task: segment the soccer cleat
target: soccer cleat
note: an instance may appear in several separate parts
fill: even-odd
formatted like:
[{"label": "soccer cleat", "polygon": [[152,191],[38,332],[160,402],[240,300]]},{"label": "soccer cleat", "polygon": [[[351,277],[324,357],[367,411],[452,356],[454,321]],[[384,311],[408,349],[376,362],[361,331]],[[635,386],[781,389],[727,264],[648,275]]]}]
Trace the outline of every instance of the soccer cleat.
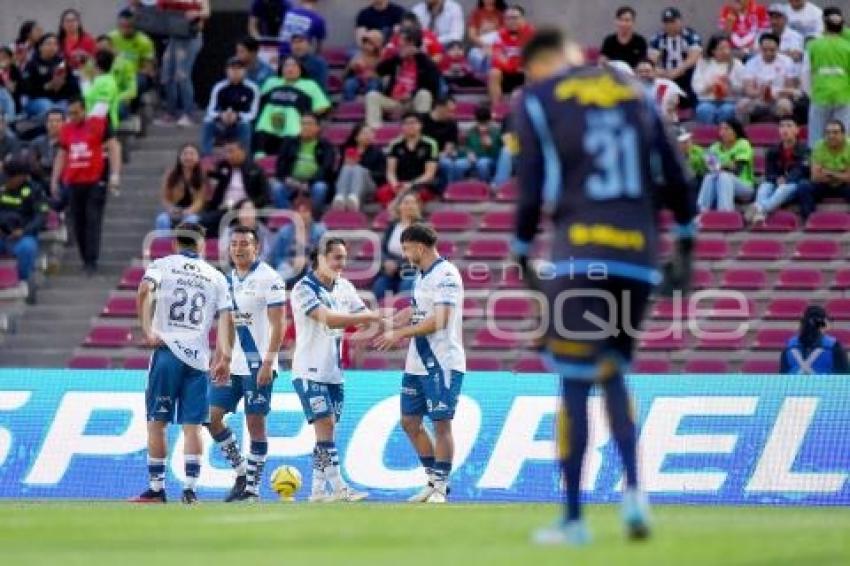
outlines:
[{"label": "soccer cleat", "polygon": [[238,501],[240,497],[245,490],[246,486],[246,476],[244,475],[237,476],[234,484],[230,492],[227,496],[224,501],[227,502],[231,502]]},{"label": "soccer cleat", "polygon": [[627,537],[632,540],[642,540],[648,538],[650,533],[649,504],[646,495],[636,490],[631,489],[624,491],[621,512],[621,516],[625,526]]},{"label": "soccer cleat", "polygon": [[435,490],[433,483],[428,482],[428,484],[417,493],[409,498],[407,502],[414,503],[425,503]]},{"label": "soccer cleat", "polygon": [[167,502],[165,490],[158,490],[148,489],[140,495],[136,497],[129,499],[129,503],[139,503],[146,504],[150,503],[159,504],[163,504]]},{"label": "soccer cleat", "polygon": [[443,504],[448,502],[448,485],[435,485],[432,492],[429,496],[425,501],[425,503],[434,504]]},{"label": "soccer cleat", "polygon": [[369,494],[366,492],[360,492],[355,490],[349,486],[345,486],[340,489],[328,495],[325,500],[327,502],[358,502],[368,498]]},{"label": "soccer cleat", "polygon": [[591,543],[591,538],[588,530],[585,524],[582,520],[572,520],[574,521],[559,522],[551,526],[539,529],[533,533],[532,539],[534,544],[546,546],[583,546]]},{"label": "soccer cleat", "polygon": [[259,495],[253,491],[243,490],[235,496],[232,502],[253,503],[258,503],[260,499]]},{"label": "soccer cleat", "polygon": [[198,504],[198,499],[196,494],[194,490],[190,489],[184,489],[182,493],[181,502],[187,505],[193,505]]},{"label": "soccer cleat", "polygon": [[329,501],[330,494],[323,492],[312,492],[308,498],[308,502],[313,503],[323,503]]}]

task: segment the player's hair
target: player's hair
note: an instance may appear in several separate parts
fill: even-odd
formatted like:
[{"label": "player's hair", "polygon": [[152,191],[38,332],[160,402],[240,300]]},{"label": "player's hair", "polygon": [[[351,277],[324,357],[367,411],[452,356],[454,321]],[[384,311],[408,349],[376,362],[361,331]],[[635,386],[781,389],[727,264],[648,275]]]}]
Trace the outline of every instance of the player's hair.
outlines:
[{"label": "player's hair", "polygon": [[199,242],[205,239],[206,231],[202,225],[192,222],[182,222],[176,226],[175,231],[177,234],[175,239],[179,248],[184,249],[197,250],[199,246]]},{"label": "player's hair", "polygon": [[258,53],[260,46],[258,40],[251,36],[246,36],[239,40],[238,44],[245,48],[248,51],[252,53]]},{"label": "player's hair", "polygon": [[830,119],[826,124],[824,130],[824,131],[830,126],[838,126],[840,129],[842,133],[846,134],[846,127],[844,123],[840,120],[836,119]]},{"label": "player's hair", "polygon": [[343,238],[337,237],[328,237],[320,242],[319,246],[310,252],[310,261],[314,270],[318,267],[318,256],[321,255],[325,256],[330,253],[335,246],[341,246],[347,249],[347,244]]},{"label": "player's hair", "polygon": [[438,236],[435,230],[432,226],[422,223],[415,223],[403,230],[400,239],[401,243],[406,242],[420,243],[430,247],[434,247],[438,240]]},{"label": "player's hair", "polygon": [[825,310],[821,307],[817,305],[809,305],[806,309],[800,321],[799,337],[799,341],[805,350],[814,348],[820,338],[822,333],[822,329],[826,327],[828,318]]},{"label": "player's hair", "polygon": [[780,38],[775,34],[771,32],[768,32],[761,35],[759,39],[759,45],[762,45],[764,42],[769,40],[775,42],[778,46],[780,43]]},{"label": "player's hair", "polygon": [[634,20],[637,15],[635,9],[630,6],[622,6],[617,9],[616,14],[616,18],[619,18],[626,14],[630,14]]},{"label": "player's hair", "polygon": [[560,29],[553,27],[545,27],[538,30],[535,34],[522,49],[521,58],[523,66],[527,66],[532,61],[544,53],[557,52],[563,52],[566,41],[566,37]]},{"label": "player's hair", "polygon": [[255,243],[259,243],[259,236],[258,231],[254,228],[242,225],[238,225],[233,227],[231,231],[231,235],[240,234],[249,234],[253,236]]}]

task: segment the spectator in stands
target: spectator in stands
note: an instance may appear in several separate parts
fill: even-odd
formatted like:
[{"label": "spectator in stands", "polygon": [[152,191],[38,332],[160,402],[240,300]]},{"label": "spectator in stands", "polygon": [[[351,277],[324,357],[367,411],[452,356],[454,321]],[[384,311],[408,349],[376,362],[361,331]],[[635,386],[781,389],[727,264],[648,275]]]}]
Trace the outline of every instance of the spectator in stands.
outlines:
[{"label": "spectator in stands", "polygon": [[[60,147],[60,136],[64,120],[64,115],[61,110],[54,109],[47,112],[45,120],[45,133],[35,139],[29,143],[31,179],[48,193],[52,174],[52,170],[56,155]],[[55,208],[62,211],[67,205],[67,190],[64,195],[60,194],[60,201]]]},{"label": "spectator in stands", "polygon": [[[29,281],[32,290],[32,276],[38,254],[38,234],[44,228],[48,208],[43,192],[32,186],[29,177],[29,165],[24,159],[13,158],[3,163],[6,179],[0,190],[0,254],[11,254],[17,259],[18,276],[21,281]],[[28,296],[29,302],[34,302],[35,295]]]},{"label": "spectator in stands", "polygon": [[823,12],[818,6],[813,3],[806,0],[788,0],[787,12],[788,22],[790,27],[798,32],[806,38],[821,36],[824,30]]},{"label": "spectator in stands", "polygon": [[830,120],[826,126],[823,139],[816,144],[812,153],[811,166],[811,179],[813,186],[813,201],[816,203],[827,197],[840,197],[850,202],[850,142],[847,138],[846,133],[847,129],[843,122],[836,120]]},{"label": "spectator in stands", "polygon": [[412,11],[417,17],[423,29],[431,30],[436,34],[439,42],[444,46],[453,41],[463,41],[465,29],[463,9],[455,0],[424,0],[413,6]]},{"label": "spectator in stands", "polygon": [[687,99],[682,106],[690,108],[695,106],[697,102],[697,97],[692,88],[692,79],[695,68],[701,59],[702,49],[702,37],[689,27],[684,26],[681,13],[676,7],[666,8],[662,13],[662,21],[663,29],[652,38],[649,44],[648,56],[657,64],[659,78],[666,78],[674,81],[687,95]]},{"label": "spectator in stands", "polygon": [[824,27],[824,35],[807,43],[803,74],[804,88],[808,87],[811,100],[808,125],[809,129],[809,142],[812,147],[820,140],[827,123],[834,119],[840,120],[846,128],[850,126],[850,43],[842,35],[844,28],[844,19],[839,8],[828,8],[823,11]]},{"label": "spectator in stands", "polygon": [[473,69],[464,52],[464,48],[462,42],[452,42],[447,46],[445,55],[440,60],[439,67],[444,79],[450,88],[455,87],[483,86],[483,83],[479,77],[474,74]]},{"label": "spectator in stands", "polygon": [[747,201],[752,199],[754,191],[754,152],[741,123],[734,118],[721,120],[718,129],[720,140],[710,146],[707,157],[709,171],[702,183],[697,202],[700,212],[714,209],[733,212],[735,199]]},{"label": "spectator in stands", "polygon": [[377,301],[382,301],[389,293],[396,294],[410,293],[415,276],[415,269],[405,260],[402,250],[400,237],[402,232],[409,226],[422,220],[422,204],[414,191],[404,194],[392,208],[391,212],[393,219],[387,226],[382,237],[381,249],[382,269],[373,284],[372,289]]},{"label": "spectator in stands", "polygon": [[774,3],[768,9],[770,28],[769,32],[780,38],[779,49],[780,53],[785,54],[798,64],[802,62],[804,50],[804,40],[803,36],[788,25],[787,10],[786,6],[780,4]]},{"label": "spectator in stands", "polygon": [[311,78],[321,87],[323,91],[327,92],[327,84],[329,71],[329,67],[326,60],[312,51],[312,45],[307,36],[302,33],[294,33],[291,39],[291,53],[301,64],[305,71],[307,77]]},{"label": "spectator in stands", "polygon": [[[83,100],[76,97],[70,101],[67,108],[67,120],[60,133],[60,147],[53,167],[51,183],[51,196],[55,201],[60,198],[60,182],[67,187],[75,237],[85,273],[91,277],[97,272],[100,249],[103,216],[108,191],[115,192],[120,184],[121,160],[121,150],[108,121],[106,104],[100,104],[87,118]],[[105,153],[108,158],[108,170],[104,158]],[[108,183],[103,182],[108,177]]]},{"label": "spectator in stands", "polygon": [[811,188],[809,184],[809,148],[798,140],[799,128],[791,116],[780,120],[780,132],[781,140],[778,145],[768,150],[765,162],[766,169],[764,181],[757,190],[755,203],[748,209],[747,218],[755,224],[763,223],[769,213],[798,197],[801,199],[801,210],[806,217],[811,207],[806,201],[811,196]]},{"label": "spectator in stands", "polygon": [[779,38],[771,33],[764,33],[759,40],[759,53],[748,60],[745,66],[743,89],[744,97],[738,102],[737,117],[743,122],[774,121],[779,118],[793,116],[795,101],[800,99],[802,94],[797,73],[797,67],[789,57],[779,52]]},{"label": "spectator in stands", "polygon": [[8,47],[4,46],[0,46],[0,92],[0,108],[6,116],[15,116],[20,106],[20,101],[21,93],[20,88],[22,84],[23,77],[20,69],[15,62],[13,51]]},{"label": "spectator in stands", "polygon": [[288,9],[284,17],[280,33],[280,57],[290,54],[292,39],[296,34],[305,36],[318,54],[321,50],[322,44],[326,38],[327,32],[325,19],[316,9],[317,0],[301,0],[297,3],[293,3],[292,7]]},{"label": "spectator in stands", "polygon": [[386,183],[376,191],[376,200],[385,208],[400,194],[410,190],[418,193],[423,201],[431,200],[435,191],[437,177],[439,153],[437,142],[422,135],[422,123],[420,115],[414,112],[407,112],[402,118],[402,136],[389,146],[387,153],[387,164]]},{"label": "spectator in stands", "polygon": [[416,30],[421,34],[422,42],[421,50],[426,54],[437,64],[441,62],[444,52],[444,47],[439,41],[437,35],[432,31],[428,29],[423,29],[421,23],[415,14],[408,12],[402,16],[401,23],[398,31],[391,36],[384,47],[382,54],[382,59],[386,60],[398,54],[400,49],[402,31],[409,30]]},{"label": "spectator in stands", "polygon": [[183,0],[179,2],[168,3],[169,9],[183,13],[184,17],[191,22],[189,37],[174,36],[168,37],[168,45],[163,56],[160,78],[166,94],[166,115],[158,122],[163,125],[175,124],[180,127],[190,127],[194,125],[192,118],[195,108],[195,97],[192,76],[195,61],[202,47],[202,30],[211,13],[209,0]]},{"label": "spectator in stands", "polygon": [[276,235],[269,229],[267,225],[258,218],[258,211],[250,199],[246,198],[234,205],[233,212],[236,218],[221,232],[219,240],[221,249],[225,249],[229,248],[230,241],[234,228],[241,226],[249,228],[255,231],[259,238],[260,249],[259,258],[263,261],[267,261],[271,258],[272,246]]},{"label": "spectator in stands", "polygon": [[780,373],[788,375],[811,375],[844,374],[850,373],[847,355],[841,343],[833,336],[825,333],[830,327],[827,313],[821,306],[811,305],[806,308],[800,322],[799,334],[790,339],[780,357]]},{"label": "spectator in stands", "polygon": [[309,112],[319,115],[326,113],[331,105],[326,95],[318,84],[313,80],[304,76],[304,69],[294,56],[288,56],[281,61],[281,77],[272,77],[267,80],[261,90],[261,99],[263,103],[255,129],[254,152],[260,155],[277,155],[283,137],[299,136],[302,114]]},{"label": "spectator in stands", "polygon": [[28,63],[30,58],[36,53],[38,45],[44,33],[43,28],[34,20],[26,20],[20,25],[17,37],[14,44],[15,56],[16,65],[22,69]]},{"label": "spectator in stands", "polygon": [[726,0],[721,9],[719,20],[719,27],[729,38],[736,57],[748,58],[754,52],[759,34],[769,28],[769,21],[765,7],[754,0]]},{"label": "spectator in stands", "polygon": [[199,148],[195,144],[187,143],[181,147],[174,164],[163,176],[160,194],[164,211],[157,216],[154,227],[158,230],[169,230],[183,222],[199,223],[200,215],[204,208],[207,185],[206,176],[201,163],[201,156]]},{"label": "spectator in stands", "polygon": [[534,28],[525,19],[525,11],[521,6],[513,5],[508,8],[505,13],[505,26],[499,30],[497,40],[493,43],[491,67],[488,76],[488,89],[491,103],[495,104],[501,101],[503,94],[509,94],[524,84],[525,76],[521,67],[521,52],[522,48],[534,34]]},{"label": "spectator in stands", "polygon": [[242,146],[250,152],[252,123],[257,118],[260,98],[259,90],[253,82],[247,80],[244,63],[238,57],[232,57],[228,62],[226,72],[227,77],[215,85],[210,95],[210,100],[203,126],[201,150],[203,156],[210,155],[216,142],[226,139],[235,138],[240,140]]},{"label": "spectator in stands", "polygon": [[276,178],[281,184],[275,186],[273,192],[275,204],[278,208],[288,208],[291,202],[302,196],[312,199],[313,211],[320,216],[324,210],[334,178],[337,160],[336,150],[332,144],[321,137],[321,127],[318,116],[306,112],[301,118],[300,136],[283,138],[277,158],[276,169]]},{"label": "spectator in stands", "polygon": [[404,8],[395,3],[388,0],[371,0],[370,5],[360,10],[357,16],[356,23],[355,37],[358,45],[362,45],[363,40],[369,32],[380,32],[382,37],[381,43],[389,38],[394,34],[395,30],[401,23],[402,18],[406,11]]},{"label": "spectator in stands", "polygon": [[304,274],[309,265],[309,259],[312,253],[318,246],[327,231],[326,226],[317,220],[312,208],[311,199],[302,197],[294,201],[292,208],[297,216],[294,222],[289,223],[280,228],[272,243],[269,263],[282,275],[289,289]]},{"label": "spectator in stands", "polygon": [[675,82],[669,79],[659,77],[657,69],[652,59],[647,58],[640,61],[635,69],[635,75],[645,84],[649,94],[655,102],[661,116],[669,123],[675,123],[679,121],[678,112],[680,104],[687,95]]},{"label": "spectator in stands", "polygon": [[469,61],[476,73],[483,75],[488,72],[492,45],[498,37],[498,32],[504,25],[504,14],[507,8],[506,0],[478,0],[477,8],[473,10],[469,17],[467,31],[472,47],[469,52]]},{"label": "spectator in stands", "polygon": [[[112,71],[114,56],[110,51],[98,51],[94,57],[94,64],[91,69],[92,77],[88,80],[82,80],[82,91],[87,113],[91,112],[96,105],[102,103],[107,105],[111,128],[117,129],[120,123],[119,114],[119,89]],[[81,72],[81,76],[88,78],[86,72]]]},{"label": "spectator in stands", "polygon": [[692,79],[692,88],[699,100],[696,110],[696,120],[705,124],[716,124],[735,116],[737,100],[742,93],[745,74],[742,62],[733,57],[731,43],[726,35],[715,35],[710,39],[703,58],[698,63]]},{"label": "spectator in stands", "polygon": [[248,26],[248,32],[250,36],[256,39],[265,38],[275,38],[279,37],[282,25],[287,12],[290,8],[291,4],[289,0],[253,0],[251,5]]},{"label": "spectator in stands", "polygon": [[431,59],[422,52],[422,33],[415,29],[405,29],[401,31],[399,53],[378,63],[376,71],[380,77],[389,77],[384,92],[372,91],[366,95],[366,120],[369,127],[378,128],[383,124],[383,111],[413,111],[423,114],[430,112],[433,101],[437,98],[441,80],[439,71]]},{"label": "spectator in stands", "polygon": [[694,143],[692,135],[688,130],[681,128],[678,133],[677,139],[680,151],[685,158],[690,169],[694,177],[694,183],[697,188],[700,187],[705,176],[708,172],[708,166],[706,160],[705,150],[700,146]]},{"label": "spectator in stands", "polygon": [[119,119],[125,119],[130,115],[131,111],[138,108],[136,102],[138,98],[138,91],[137,86],[138,74],[136,68],[129,60],[117,55],[110,36],[102,35],[97,38],[97,46],[98,52],[109,53],[113,58],[110,73],[116,85],[118,96],[117,110]]},{"label": "spectator in stands", "polygon": [[43,35],[38,45],[37,51],[26,65],[23,75],[22,93],[26,96],[27,100],[24,110],[30,118],[41,119],[50,108],[57,107],[65,110],[70,99],[79,93],[78,83],[59,53],[59,44],[56,34],[48,33]]},{"label": "spectator in stands", "polygon": [[264,209],[271,201],[269,183],[263,170],[251,159],[246,149],[239,140],[227,140],[224,147],[224,159],[219,162],[214,171],[208,175],[213,188],[212,196],[205,204],[200,223],[206,228],[208,236],[216,237],[219,232],[220,225],[225,216],[232,211],[235,205],[246,197],[252,201],[257,209]]},{"label": "spectator in stands", "polygon": [[153,41],[148,35],[136,28],[134,15],[131,10],[126,9],[119,12],[116,29],[109,32],[108,36],[112,43],[113,49],[119,61],[124,60],[135,76],[135,86],[136,94],[129,103],[129,109],[132,113],[139,109],[142,96],[153,88],[157,78],[156,63],[156,54]]},{"label": "spectator in stands", "polygon": [[365,195],[373,192],[376,188],[384,183],[386,171],[386,157],[381,149],[374,144],[374,130],[362,122],[355,127],[342,147],[343,163],[338,175],[336,183],[336,194],[333,201],[333,208],[340,209],[358,210]]},{"label": "spectator in stands", "polygon": [[380,59],[381,53],[382,39],[379,31],[373,30],[365,33],[359,41],[359,50],[347,64],[343,77],[343,90],[342,95],[344,100],[349,101],[355,100],[358,95],[362,93],[367,94],[373,91],[380,91],[383,85],[376,72],[377,65]]},{"label": "spectator in stands", "polygon": [[625,6],[617,9],[616,14],[616,33],[606,36],[602,44],[600,52],[600,64],[609,61],[622,61],[628,64],[631,68],[635,68],[639,62],[647,56],[648,47],[645,37],[635,32],[636,11],[631,6]]},{"label": "spectator in stands", "polygon": [[459,138],[459,130],[455,114],[456,104],[452,98],[445,97],[437,100],[432,111],[422,117],[422,135],[433,140],[437,143],[439,155],[439,171],[442,186],[464,178],[469,169],[470,165],[465,155],[460,155]]},{"label": "spectator in stands", "polygon": [[89,58],[94,56],[96,49],[95,39],[85,31],[81,21],[80,13],[75,9],[66,9],[60,16],[58,35],[58,39],[63,58],[72,70],[78,70]]},{"label": "spectator in stands", "polygon": [[[21,149],[22,145],[19,139],[12,130],[8,123],[9,119],[5,115],[0,115],[0,164],[11,156],[15,154]],[[2,181],[2,171],[0,171],[0,181]]]},{"label": "spectator in stands", "polygon": [[499,127],[493,123],[491,108],[487,105],[481,105],[475,109],[475,124],[466,135],[465,147],[467,159],[476,172],[479,180],[489,184],[495,174],[495,167],[502,148],[502,141]]},{"label": "spectator in stands", "polygon": [[275,74],[274,69],[267,63],[258,57],[260,44],[254,37],[246,36],[237,43],[235,56],[243,63],[246,73],[246,79],[256,85],[258,89],[262,88],[266,80]]}]

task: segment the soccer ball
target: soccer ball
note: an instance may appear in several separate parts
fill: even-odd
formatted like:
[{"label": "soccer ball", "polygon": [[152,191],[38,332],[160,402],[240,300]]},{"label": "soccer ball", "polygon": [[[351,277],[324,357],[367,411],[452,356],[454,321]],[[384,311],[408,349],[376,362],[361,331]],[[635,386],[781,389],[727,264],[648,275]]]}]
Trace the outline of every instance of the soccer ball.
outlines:
[{"label": "soccer ball", "polygon": [[283,501],[293,501],[295,495],[301,487],[302,483],[302,475],[296,467],[288,465],[284,465],[275,469],[270,478],[270,485],[273,491],[276,492]]}]

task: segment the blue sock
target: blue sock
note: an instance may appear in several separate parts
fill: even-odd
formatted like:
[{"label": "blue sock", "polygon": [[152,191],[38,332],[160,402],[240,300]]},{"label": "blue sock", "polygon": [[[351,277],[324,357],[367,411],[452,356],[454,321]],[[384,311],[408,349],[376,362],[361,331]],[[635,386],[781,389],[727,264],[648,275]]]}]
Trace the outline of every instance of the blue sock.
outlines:
[{"label": "blue sock", "polygon": [[561,416],[559,435],[561,462],[566,486],[565,519],[568,521],[577,520],[581,517],[580,496],[580,487],[583,459],[586,450],[588,438],[588,426],[587,403],[592,383],[570,379],[562,378],[563,412]]},{"label": "blue sock", "polygon": [[200,463],[201,457],[200,455],[184,455],[184,469],[186,478],[184,484],[184,489],[195,490],[201,467]]},{"label": "blue sock", "polygon": [[264,441],[252,441],[250,445],[250,453],[247,460],[246,477],[246,490],[256,494],[258,493],[264,467],[268,450],[268,442]]},{"label": "blue sock", "polygon": [[149,478],[149,485],[151,490],[156,491],[160,491],[164,488],[165,476],[165,458],[154,458],[148,457],[147,463]]},{"label": "blue sock", "polygon": [[231,429],[225,427],[223,431],[217,435],[213,435],[213,439],[218,445],[222,453],[228,461],[233,469],[237,472],[237,475],[245,475],[245,461],[242,455],[237,441]]},{"label": "blue sock", "polygon": [[637,489],[637,435],[632,406],[628,393],[623,375],[619,374],[603,383],[607,409],[613,437],[618,448],[625,473],[626,488]]},{"label": "blue sock", "polygon": [[434,456],[419,456],[421,464],[425,469],[427,475],[430,476],[434,474],[435,460]]},{"label": "blue sock", "polygon": [[336,492],[346,487],[342,477],[339,464],[339,456],[338,451],[333,441],[317,442],[317,447],[319,451],[326,463],[325,472],[326,478],[331,484]]},{"label": "blue sock", "polygon": [[451,471],[452,462],[435,461],[434,466],[434,472],[435,480],[441,482],[447,482]]}]

